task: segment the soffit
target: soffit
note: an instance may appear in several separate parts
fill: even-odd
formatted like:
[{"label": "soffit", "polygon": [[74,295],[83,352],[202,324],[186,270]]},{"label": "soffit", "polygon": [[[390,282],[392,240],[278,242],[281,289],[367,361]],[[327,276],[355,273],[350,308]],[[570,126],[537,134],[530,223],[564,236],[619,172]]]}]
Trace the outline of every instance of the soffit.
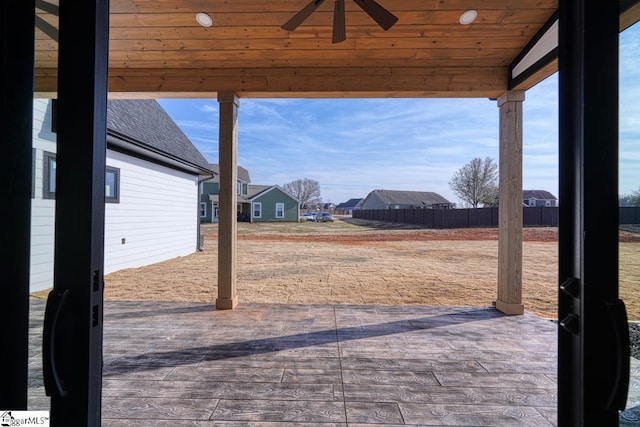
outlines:
[{"label": "soffit", "polygon": [[[281,0],[274,2],[259,0],[110,0],[109,70],[109,91],[111,97],[188,98],[215,97],[218,92],[232,91],[243,97],[495,97],[507,90],[508,66],[558,8],[558,0],[377,0],[381,4],[400,19],[390,30],[384,31],[352,1],[346,0],[346,41],[335,44],[331,43],[333,4],[328,0],[292,33],[280,26],[307,4],[309,0]],[[57,57],[57,43],[43,31],[36,29],[36,92],[43,94],[55,92]],[[556,71],[556,64],[551,64],[517,88],[526,89]],[[460,15],[467,9],[478,9],[478,19],[466,27],[458,22]],[[196,12],[205,12],[213,18],[213,26],[206,28],[200,26],[195,19]],[[57,28],[57,16],[40,7],[38,17]],[[57,0],[47,2],[55,6]]]}]

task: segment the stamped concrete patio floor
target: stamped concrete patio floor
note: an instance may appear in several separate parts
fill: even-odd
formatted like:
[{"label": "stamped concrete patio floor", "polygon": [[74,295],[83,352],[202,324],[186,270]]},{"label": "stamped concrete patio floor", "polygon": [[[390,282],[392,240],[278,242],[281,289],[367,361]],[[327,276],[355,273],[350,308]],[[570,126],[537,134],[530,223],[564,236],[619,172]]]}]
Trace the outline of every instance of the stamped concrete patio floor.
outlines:
[{"label": "stamped concrete patio floor", "polygon": [[427,425],[504,426],[524,425],[547,426],[556,424],[556,324],[532,315],[504,316],[492,308],[404,306],[330,306],[242,304],[234,311],[215,311],[212,305],[192,303],[107,302],[105,306],[103,401],[103,426],[261,425]]},{"label": "stamped concrete patio floor", "polygon": [[[233,311],[216,311],[210,303],[105,302],[102,426],[312,426],[420,425],[495,426],[556,426],[557,410],[556,323],[533,315],[506,316],[489,307],[381,306],[241,304]],[[41,312],[44,304],[36,301],[33,312]]]}]

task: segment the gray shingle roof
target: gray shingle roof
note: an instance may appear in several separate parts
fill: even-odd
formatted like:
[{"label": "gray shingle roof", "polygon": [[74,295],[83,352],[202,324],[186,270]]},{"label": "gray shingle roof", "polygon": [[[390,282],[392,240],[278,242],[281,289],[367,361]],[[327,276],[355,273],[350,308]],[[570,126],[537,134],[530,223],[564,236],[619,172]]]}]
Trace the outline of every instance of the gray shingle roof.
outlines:
[{"label": "gray shingle roof", "polygon": [[155,153],[161,154],[167,157],[181,161],[205,173],[210,171],[208,162],[155,99],[119,99],[108,101],[107,122],[107,134],[118,139],[131,143]]},{"label": "gray shingle roof", "polygon": [[277,185],[248,185],[248,193],[246,196],[246,201],[250,201],[265,193],[274,189],[277,189],[292,199],[298,201],[295,197],[282,188],[281,186]]},{"label": "gray shingle roof", "polygon": [[555,196],[551,193],[545,190],[523,190],[523,200],[528,200],[532,198],[536,199],[537,200],[557,200]]},{"label": "gray shingle roof", "polygon": [[245,196],[247,200],[252,198],[256,196],[273,187],[275,187],[272,185],[249,185],[248,188],[248,192],[246,196]]},{"label": "gray shingle roof", "polygon": [[341,203],[335,207],[337,208],[335,209],[347,208],[354,207],[363,199],[359,198],[352,198],[354,199],[350,199],[346,202]]},{"label": "gray shingle roof", "polygon": [[428,206],[436,204],[449,204],[450,202],[442,196],[437,193],[433,192],[409,191],[387,190],[378,189],[373,191],[386,205],[401,205]]},{"label": "gray shingle roof", "polygon": [[[237,176],[240,181],[247,183],[251,182],[249,173],[247,169],[241,166],[237,166]],[[216,173],[216,177],[214,177],[211,181],[215,182],[219,182],[219,164],[209,164],[209,168]]]}]

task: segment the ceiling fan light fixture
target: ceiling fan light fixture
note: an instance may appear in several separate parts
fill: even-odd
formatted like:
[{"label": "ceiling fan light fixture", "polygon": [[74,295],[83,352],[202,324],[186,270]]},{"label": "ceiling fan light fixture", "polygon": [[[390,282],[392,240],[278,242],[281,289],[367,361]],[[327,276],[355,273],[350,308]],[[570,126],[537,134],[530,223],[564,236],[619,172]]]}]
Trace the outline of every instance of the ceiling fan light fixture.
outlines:
[{"label": "ceiling fan light fixture", "polygon": [[468,25],[472,23],[476,20],[478,14],[477,10],[473,9],[471,9],[462,13],[459,19],[460,24],[463,25]]},{"label": "ceiling fan light fixture", "polygon": [[[355,3],[362,9],[385,31],[392,27],[398,20],[398,18],[374,0],[354,0]],[[345,11],[344,0],[335,0],[332,39],[332,43],[338,43],[346,39],[345,19]],[[281,26],[282,30],[293,31],[307,19],[325,0],[312,0],[307,5]]]},{"label": "ceiling fan light fixture", "polygon": [[213,20],[211,16],[206,13],[202,12],[198,12],[195,16],[197,23],[203,27],[211,27],[213,24]]}]

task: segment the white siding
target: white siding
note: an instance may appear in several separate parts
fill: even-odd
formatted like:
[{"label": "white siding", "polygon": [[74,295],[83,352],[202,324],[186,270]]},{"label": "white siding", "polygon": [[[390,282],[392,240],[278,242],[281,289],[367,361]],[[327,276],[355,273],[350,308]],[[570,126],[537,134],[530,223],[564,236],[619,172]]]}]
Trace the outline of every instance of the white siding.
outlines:
[{"label": "white siding", "polygon": [[198,188],[197,176],[178,171],[117,152],[107,150],[107,164],[120,169],[120,203],[106,203],[105,226],[105,274],[122,269],[143,266],[192,253],[196,250],[199,215]]},{"label": "white siding", "polygon": [[[122,269],[142,266],[193,253],[196,249],[198,239],[197,230],[199,220],[197,176],[178,171],[107,149],[107,165],[120,168],[120,203],[107,203],[105,211],[105,274]],[[53,287],[53,269],[55,201],[42,198],[43,167],[43,151],[56,153],[55,134],[51,133],[50,114],[47,110],[48,100],[34,99],[34,121],[33,146],[35,150],[34,173],[34,197],[32,201],[31,246],[31,273],[30,288],[31,292],[47,289]],[[127,243],[122,244],[123,237]]]},{"label": "white siding", "polygon": [[42,198],[43,172],[43,151],[56,153],[55,134],[51,132],[51,111],[47,109],[49,105],[48,99],[34,99],[34,128],[33,133],[34,163],[34,177],[32,205],[30,279],[30,288],[31,292],[47,289],[53,286],[54,221],[55,213],[55,200]]}]

